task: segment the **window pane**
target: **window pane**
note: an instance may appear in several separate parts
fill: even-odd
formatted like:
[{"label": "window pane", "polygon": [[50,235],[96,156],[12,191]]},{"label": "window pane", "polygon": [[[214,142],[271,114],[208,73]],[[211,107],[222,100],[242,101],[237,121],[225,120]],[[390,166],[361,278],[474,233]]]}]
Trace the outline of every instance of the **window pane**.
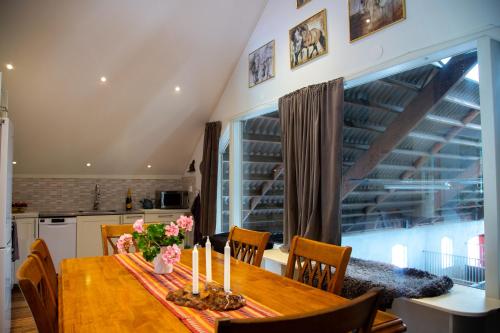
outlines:
[{"label": "window pane", "polygon": [[229,177],[229,165],[230,155],[229,143],[224,150],[220,155],[220,157],[222,160],[222,171],[221,190],[222,202],[221,200],[222,205],[221,220],[222,224],[221,231],[224,232],[229,232],[229,213],[230,201],[229,190],[230,186]]},{"label": "window pane", "polygon": [[347,184],[342,205],[342,222],[343,244],[352,246],[355,257],[423,269],[438,275],[448,275],[457,283],[484,288],[484,253],[480,240],[484,233],[481,124],[477,70],[477,56],[475,51],[459,55],[345,90],[343,164],[344,180]]},{"label": "window pane", "polygon": [[242,142],[243,146],[242,171],[243,196],[242,201],[242,208],[243,228],[268,231],[275,233],[281,233],[283,228],[283,184],[280,125],[278,112],[273,112],[268,114],[242,121]]}]

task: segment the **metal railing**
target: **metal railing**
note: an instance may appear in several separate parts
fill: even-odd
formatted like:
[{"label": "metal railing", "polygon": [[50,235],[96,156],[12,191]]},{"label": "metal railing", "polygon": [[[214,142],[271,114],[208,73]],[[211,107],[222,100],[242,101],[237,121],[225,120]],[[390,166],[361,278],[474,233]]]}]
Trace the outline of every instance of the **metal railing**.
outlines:
[{"label": "metal railing", "polygon": [[424,249],[423,254],[423,266],[421,269],[433,274],[440,276],[444,276],[445,275],[451,278],[455,283],[481,289],[485,289],[485,274],[484,259],[472,258],[464,256],[453,255],[439,252],[425,251]]}]

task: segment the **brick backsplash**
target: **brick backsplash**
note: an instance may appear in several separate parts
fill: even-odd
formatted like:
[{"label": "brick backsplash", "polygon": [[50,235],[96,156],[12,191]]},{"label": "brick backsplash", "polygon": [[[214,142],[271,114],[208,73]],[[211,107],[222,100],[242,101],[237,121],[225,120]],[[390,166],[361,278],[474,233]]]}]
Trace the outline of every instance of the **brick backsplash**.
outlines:
[{"label": "brick backsplash", "polygon": [[13,202],[21,201],[27,202],[30,211],[61,211],[84,210],[92,209],[94,200],[94,189],[96,184],[100,184],[101,199],[101,210],[125,209],[125,201],[128,188],[132,190],[133,207],[138,209],[142,208],[140,200],[146,197],[154,199],[156,190],[189,190],[194,183],[193,177],[184,177],[180,179],[106,179],[74,178],[13,178]]}]

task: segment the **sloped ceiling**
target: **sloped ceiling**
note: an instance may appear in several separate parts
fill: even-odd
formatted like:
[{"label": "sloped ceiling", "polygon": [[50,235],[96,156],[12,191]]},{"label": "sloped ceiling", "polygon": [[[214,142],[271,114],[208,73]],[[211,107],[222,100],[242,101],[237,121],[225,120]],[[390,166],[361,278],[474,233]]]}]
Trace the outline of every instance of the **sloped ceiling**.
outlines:
[{"label": "sloped ceiling", "polygon": [[[71,175],[76,174],[117,175],[178,175],[184,172],[197,142],[203,133],[204,125],[222,93],[228,79],[267,1],[263,0],[242,1],[230,0],[160,0],[156,1],[120,0],[71,0],[47,1],[1,0],[0,5],[0,62],[9,97],[9,114],[15,125],[15,174]],[[12,62],[15,70],[6,71],[4,64]],[[104,85],[98,80],[105,75],[108,80]],[[174,86],[181,86],[181,91],[176,94]],[[91,167],[85,167],[87,162],[93,163]]]}]

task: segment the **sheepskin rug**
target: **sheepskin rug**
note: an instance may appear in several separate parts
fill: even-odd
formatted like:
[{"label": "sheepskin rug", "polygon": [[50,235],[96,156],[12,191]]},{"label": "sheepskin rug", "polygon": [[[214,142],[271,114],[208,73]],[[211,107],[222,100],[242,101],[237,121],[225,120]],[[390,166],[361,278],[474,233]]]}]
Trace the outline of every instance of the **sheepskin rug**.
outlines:
[{"label": "sheepskin rug", "polygon": [[379,262],[364,260],[355,258],[351,258],[345,276],[342,292],[342,296],[351,299],[361,295],[374,287],[383,287],[384,289],[380,306],[385,309],[390,308],[394,299],[398,297],[416,298],[431,297],[438,296],[447,293],[453,286],[453,282],[449,277],[445,276],[440,277],[421,270],[410,268],[400,268],[396,266]]}]

